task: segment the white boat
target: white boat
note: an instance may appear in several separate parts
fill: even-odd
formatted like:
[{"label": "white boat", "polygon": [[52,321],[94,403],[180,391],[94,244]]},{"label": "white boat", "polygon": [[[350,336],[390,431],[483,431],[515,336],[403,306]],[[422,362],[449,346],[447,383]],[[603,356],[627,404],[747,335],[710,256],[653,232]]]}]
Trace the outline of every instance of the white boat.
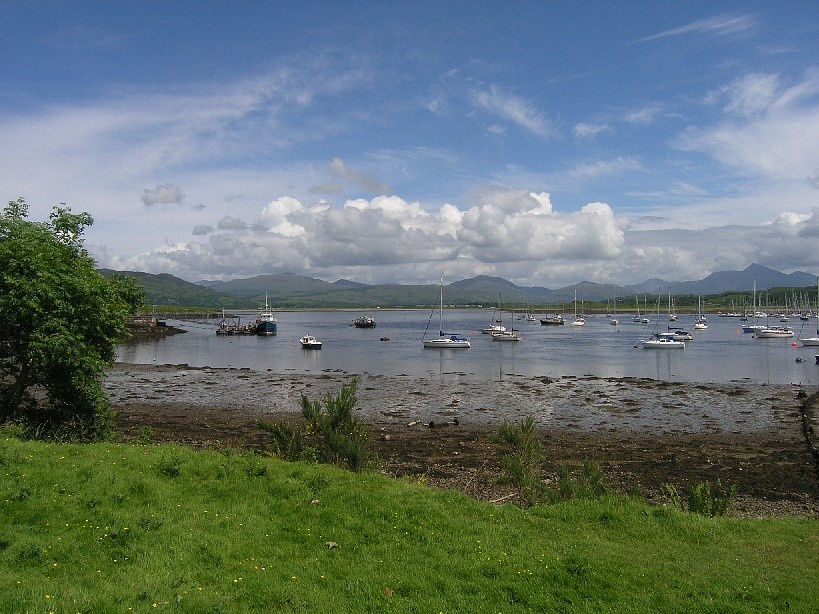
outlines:
[{"label": "white boat", "polygon": [[693,335],[689,332],[682,330],[678,329],[674,329],[669,331],[668,333],[662,333],[667,336],[673,339],[679,341],[693,340]]},{"label": "white boat", "polygon": [[610,317],[609,324],[613,326],[618,326],[620,322],[616,318],[616,296],[613,300],[613,306],[612,313]]},{"label": "white boat", "polygon": [[645,349],[685,349],[685,341],[678,341],[664,334],[659,334],[647,339],[641,340],[642,347]]},{"label": "white boat", "polygon": [[522,335],[519,331],[513,330],[508,331],[496,332],[491,334],[492,339],[495,341],[522,341]]},{"label": "white boat", "polygon": [[708,324],[707,319],[702,312],[702,299],[701,294],[698,298],[698,314],[697,318],[694,323],[693,328],[696,330],[704,330],[708,328]]},{"label": "white boat", "polygon": [[318,340],[313,336],[308,333],[300,338],[300,342],[303,349],[322,349],[322,342]]},{"label": "white boat", "polygon": [[574,318],[570,325],[571,326],[579,327],[585,325],[585,320],[582,315],[578,315],[577,308],[577,293],[575,289],[574,300]]},{"label": "white boat", "polygon": [[[439,318],[439,338],[427,338],[425,333],[422,343],[424,348],[449,349],[467,349],[471,347],[470,339],[462,338],[455,334],[451,334],[443,332],[443,277],[441,278],[440,295]],[[430,326],[428,321],[427,328]],[[431,313],[430,320],[433,317]]]},{"label": "white boat", "polygon": [[[498,333],[506,331],[506,327],[502,324],[502,313],[500,309],[501,300],[501,296],[499,292],[498,302],[498,306],[493,308],[490,323],[488,326],[481,329],[481,334],[488,334],[492,335]],[[496,320],[496,310],[498,315]]]},{"label": "white boat", "polygon": [[[640,343],[644,349],[684,349],[685,345],[684,341],[675,338],[675,332],[663,332],[655,331],[654,335],[646,339],[640,339]],[[657,325],[659,325],[660,313],[660,297],[658,294],[657,307]]]},{"label": "white boat", "polygon": [[787,327],[775,326],[777,327],[766,327],[756,333],[756,338],[790,338],[794,336],[793,330]]},{"label": "white boat", "polygon": [[[819,346],[819,325],[816,331],[817,336],[813,337],[809,337],[803,338],[800,335],[800,341],[803,346]],[[819,276],[817,279],[817,299],[819,302]]]}]

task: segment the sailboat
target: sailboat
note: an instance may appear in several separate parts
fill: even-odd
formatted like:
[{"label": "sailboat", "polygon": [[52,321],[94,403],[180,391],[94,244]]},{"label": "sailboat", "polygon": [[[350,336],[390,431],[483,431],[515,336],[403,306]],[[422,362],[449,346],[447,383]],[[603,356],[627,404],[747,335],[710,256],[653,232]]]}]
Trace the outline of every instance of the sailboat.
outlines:
[{"label": "sailboat", "polygon": [[754,324],[746,324],[742,326],[743,333],[756,333],[764,329],[766,327],[758,323],[759,312],[757,304],[756,291],[756,280],[753,283],[753,303],[752,308],[754,320]]},{"label": "sailboat", "polygon": [[489,326],[481,329],[481,333],[486,334],[494,334],[500,332],[505,332],[506,328],[502,322],[501,299],[501,293],[499,293],[497,311],[497,319],[495,315],[497,309],[493,307],[491,320]]},{"label": "sailboat", "polygon": [[[685,341],[676,339],[674,332],[661,333],[657,330],[653,336],[649,338],[639,340],[644,349],[685,349]],[[660,311],[660,296],[658,293],[657,308],[657,327],[659,327]]]},{"label": "sailboat", "polygon": [[574,319],[570,325],[573,326],[585,326],[585,320],[582,315],[578,315],[577,308],[577,293],[575,289],[574,298]]},{"label": "sailboat", "polygon": [[672,299],[670,289],[669,287],[668,298],[668,322],[676,322],[678,319],[678,317],[674,311]]},{"label": "sailboat", "polygon": [[616,318],[616,297],[614,297],[613,302],[613,307],[611,317],[609,323],[611,325],[616,326],[620,323],[619,322]]},{"label": "sailboat", "polygon": [[[819,346],[819,325],[817,325],[816,336],[812,337],[802,338],[800,335],[800,341],[803,346]],[[819,302],[819,276],[817,279],[817,302]]]},{"label": "sailboat", "polygon": [[708,328],[707,319],[702,312],[702,297],[700,294],[698,297],[698,315],[695,321],[693,326],[694,330],[704,330]]},{"label": "sailboat", "polygon": [[[491,332],[491,336],[494,341],[518,341],[522,340],[522,333],[512,326],[510,330],[495,331]],[[514,314],[512,314],[511,321],[514,322]],[[499,300],[499,311],[502,309]]]},{"label": "sailboat", "polygon": [[[439,329],[439,338],[426,338],[426,330],[422,343],[424,348],[457,349],[467,349],[471,347],[470,340],[462,338],[455,334],[448,334],[443,331],[443,276],[440,283]],[[426,328],[429,329],[429,321]],[[430,320],[433,317],[431,313]]]},{"label": "sailboat", "polygon": [[641,316],[640,312],[639,303],[639,299],[638,295],[635,295],[635,298],[637,313],[632,319],[632,322],[639,323],[647,324],[650,322],[649,317]]}]

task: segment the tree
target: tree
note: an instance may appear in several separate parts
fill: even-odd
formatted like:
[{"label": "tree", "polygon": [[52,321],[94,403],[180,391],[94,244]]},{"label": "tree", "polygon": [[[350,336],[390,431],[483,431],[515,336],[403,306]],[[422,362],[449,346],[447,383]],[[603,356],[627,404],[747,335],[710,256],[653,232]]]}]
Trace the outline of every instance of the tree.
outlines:
[{"label": "tree", "polygon": [[91,440],[104,438],[109,432],[112,416],[101,384],[105,371],[114,362],[116,345],[127,335],[127,317],[143,304],[143,291],[134,280],[117,275],[107,279],[96,271],[94,261],[83,247],[83,231],[94,222],[88,213],[75,214],[67,207],[54,207],[48,222],[27,221],[28,206],[23,198],[9,202],[0,216],[0,422],[19,423],[29,436],[41,438]]}]

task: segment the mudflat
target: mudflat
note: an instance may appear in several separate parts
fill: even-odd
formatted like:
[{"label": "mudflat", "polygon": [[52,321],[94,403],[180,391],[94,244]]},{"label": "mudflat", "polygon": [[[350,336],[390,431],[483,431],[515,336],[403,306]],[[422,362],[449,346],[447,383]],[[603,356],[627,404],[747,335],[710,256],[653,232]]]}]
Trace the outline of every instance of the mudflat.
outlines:
[{"label": "mudflat", "polygon": [[[552,379],[509,376],[495,381],[481,380],[459,372],[424,378],[359,374],[357,415],[369,427],[371,448],[378,454],[378,470],[396,477],[406,477],[488,501],[515,502],[512,488],[498,483],[503,451],[489,439],[503,422],[534,416],[544,445],[544,480],[554,479],[559,466],[579,469],[585,460],[597,463],[615,490],[632,493],[658,505],[666,501],[663,485],[670,484],[682,490],[706,480],[736,486],[739,495],[730,513],[742,516],[792,516],[819,517],[819,478],[817,460],[802,421],[806,399],[815,392],[798,385],[764,385],[748,382],[694,384],[630,378],[565,377]],[[107,374],[106,386],[123,439],[135,439],[149,426],[154,440],[206,447],[225,447],[263,451],[268,447],[267,434],[257,425],[260,420],[300,421],[300,395],[315,399],[335,393],[354,376],[340,372],[294,374],[236,369],[191,368],[186,365],[139,365],[119,363]]]}]

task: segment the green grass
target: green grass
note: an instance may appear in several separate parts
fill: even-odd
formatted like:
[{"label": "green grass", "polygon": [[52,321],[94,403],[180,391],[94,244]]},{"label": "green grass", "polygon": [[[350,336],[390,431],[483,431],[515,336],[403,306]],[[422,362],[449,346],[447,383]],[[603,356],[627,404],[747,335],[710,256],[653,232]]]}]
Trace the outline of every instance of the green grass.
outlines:
[{"label": "green grass", "polygon": [[0,441],[0,612],[8,612],[358,612],[668,612],[819,611],[819,525],[815,520],[709,518],[668,508],[656,508],[622,497],[574,501],[527,509],[478,503],[457,493],[432,489],[370,473],[352,473],[326,466],[284,462],[241,453],[191,450],[168,445],[57,445],[6,439]]}]

